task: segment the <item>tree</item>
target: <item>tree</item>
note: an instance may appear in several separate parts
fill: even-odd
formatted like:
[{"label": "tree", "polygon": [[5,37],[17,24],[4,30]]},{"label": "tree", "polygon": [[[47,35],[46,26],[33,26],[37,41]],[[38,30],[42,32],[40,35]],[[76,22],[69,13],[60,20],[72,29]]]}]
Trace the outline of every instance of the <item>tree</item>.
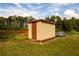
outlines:
[{"label": "tree", "polygon": [[27,24],[28,20],[29,17],[24,17],[24,28],[27,28]]},{"label": "tree", "polygon": [[75,17],[73,17],[70,19],[73,27],[73,30],[76,30],[76,21],[77,21]]},{"label": "tree", "polygon": [[31,15],[29,18],[28,16],[28,21],[36,20],[35,19],[35,17],[34,19]]},{"label": "tree", "polygon": [[16,27],[22,29],[27,28],[28,17],[26,17],[18,16],[17,19],[17,23]]},{"label": "tree", "polygon": [[0,29],[4,29],[5,25],[5,18],[4,17],[0,17]]},{"label": "tree", "polygon": [[16,24],[16,16],[15,15],[13,16],[9,16],[7,19],[7,24],[10,28],[14,28],[16,26],[15,22]]},{"label": "tree", "polygon": [[56,27],[57,31],[62,31],[62,21],[60,17],[58,16],[56,16],[57,21],[56,22]]},{"label": "tree", "polygon": [[50,21],[55,22],[56,17],[54,15],[50,17]]},{"label": "tree", "polygon": [[76,26],[75,30],[78,31],[79,31],[79,19],[76,19]]},{"label": "tree", "polygon": [[45,20],[49,20],[50,21],[55,22],[56,17],[53,15],[52,16],[48,17],[50,16],[45,17]]},{"label": "tree", "polygon": [[62,23],[63,27],[63,30],[66,31],[72,31],[73,27],[71,21],[69,20],[63,20],[63,25]]},{"label": "tree", "polygon": [[44,18],[46,19],[44,20],[49,20],[50,22],[50,17],[48,16]]}]

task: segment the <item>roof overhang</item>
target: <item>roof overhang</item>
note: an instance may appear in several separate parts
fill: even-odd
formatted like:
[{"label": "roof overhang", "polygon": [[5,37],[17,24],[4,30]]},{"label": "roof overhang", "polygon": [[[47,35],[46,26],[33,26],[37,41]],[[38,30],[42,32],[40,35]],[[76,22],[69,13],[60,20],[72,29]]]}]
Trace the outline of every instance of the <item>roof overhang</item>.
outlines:
[{"label": "roof overhang", "polygon": [[31,23],[42,22],[51,24],[55,24],[56,23],[46,20],[41,19],[37,20],[29,21],[28,24]]}]

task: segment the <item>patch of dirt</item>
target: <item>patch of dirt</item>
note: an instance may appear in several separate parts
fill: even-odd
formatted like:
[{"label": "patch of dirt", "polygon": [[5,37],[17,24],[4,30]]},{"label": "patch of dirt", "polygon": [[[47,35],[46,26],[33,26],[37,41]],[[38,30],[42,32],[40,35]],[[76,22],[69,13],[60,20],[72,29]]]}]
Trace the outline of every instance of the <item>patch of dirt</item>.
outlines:
[{"label": "patch of dirt", "polygon": [[28,40],[29,43],[34,44],[38,44],[42,45],[47,44],[51,42],[57,40],[55,39],[50,39],[52,40],[42,41],[36,41]]}]

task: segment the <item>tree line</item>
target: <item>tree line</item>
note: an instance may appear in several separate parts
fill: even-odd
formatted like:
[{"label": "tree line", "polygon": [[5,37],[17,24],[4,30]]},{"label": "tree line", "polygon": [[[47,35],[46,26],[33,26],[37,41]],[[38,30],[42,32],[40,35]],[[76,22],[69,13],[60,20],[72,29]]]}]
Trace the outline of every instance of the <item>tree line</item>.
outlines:
[{"label": "tree line", "polygon": [[0,29],[3,29],[1,30],[6,29],[4,30],[9,29],[27,29],[27,22],[30,21],[34,20],[34,18],[32,16],[28,17],[17,16],[13,15],[15,16],[10,16],[7,18],[4,17],[0,17]]},{"label": "tree line", "polygon": [[56,31],[67,31],[68,32],[73,31],[77,31],[78,33],[79,29],[79,19],[78,19],[74,17],[69,18],[71,19],[67,19],[66,17],[62,19],[61,17],[57,16],[53,16],[49,17],[49,16],[44,19],[54,22],[55,22],[56,26]]},{"label": "tree line", "polygon": [[[37,20],[35,18],[31,16],[27,17],[17,16],[13,15],[15,16],[10,16],[7,18],[4,17],[0,17],[0,30],[3,29],[1,30],[6,29],[27,29],[27,23],[28,21]],[[69,18],[71,19],[67,19],[66,17],[62,19],[60,16],[56,16],[52,15],[53,16],[48,17],[50,16],[45,17],[45,20],[52,21],[50,22],[55,22],[56,26],[56,31],[79,31],[79,19],[78,19],[74,17]]]}]

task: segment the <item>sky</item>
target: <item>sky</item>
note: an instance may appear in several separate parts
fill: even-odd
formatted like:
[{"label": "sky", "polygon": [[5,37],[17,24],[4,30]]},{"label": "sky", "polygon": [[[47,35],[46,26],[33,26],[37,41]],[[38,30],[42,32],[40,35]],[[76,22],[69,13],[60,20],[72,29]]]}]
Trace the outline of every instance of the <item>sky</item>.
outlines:
[{"label": "sky", "polygon": [[15,15],[18,16],[24,16],[22,17],[28,16],[32,16],[37,19],[45,18],[47,16],[55,15],[59,16],[63,18],[65,17],[70,18],[72,17],[79,18],[79,3],[0,3],[0,16],[2,16],[6,17]]}]

